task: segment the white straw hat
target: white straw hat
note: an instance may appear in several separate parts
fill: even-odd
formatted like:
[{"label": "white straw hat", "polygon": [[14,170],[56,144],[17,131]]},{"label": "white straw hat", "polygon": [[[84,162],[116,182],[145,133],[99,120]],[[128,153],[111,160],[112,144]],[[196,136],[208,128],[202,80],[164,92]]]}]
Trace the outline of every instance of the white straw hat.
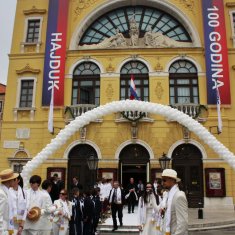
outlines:
[{"label": "white straw hat", "polygon": [[165,169],[164,171],[163,169],[162,176],[163,177],[167,177],[175,179],[177,182],[182,181],[178,178],[177,177],[177,172],[175,170],[171,169]]}]

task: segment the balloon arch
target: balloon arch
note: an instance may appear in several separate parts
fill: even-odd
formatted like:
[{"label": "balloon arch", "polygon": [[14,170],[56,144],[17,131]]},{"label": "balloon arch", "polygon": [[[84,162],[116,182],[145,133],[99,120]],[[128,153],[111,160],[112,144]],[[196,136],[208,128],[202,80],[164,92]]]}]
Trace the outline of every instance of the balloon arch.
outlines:
[{"label": "balloon arch", "polygon": [[85,113],[69,123],[64,129],[60,131],[54,139],[52,139],[50,143],[30,161],[23,167],[22,175],[24,182],[28,182],[31,173],[51,155],[64,144],[65,144],[68,139],[81,128],[93,121],[104,116],[115,112],[130,111],[135,111],[146,112],[154,114],[158,114],[168,118],[172,120],[176,121],[186,127],[192,132],[193,132],[203,141],[207,144],[222,158],[227,161],[230,166],[235,169],[235,157],[233,153],[220,142],[203,126],[197,121],[182,112],[170,107],[170,106],[160,104],[141,101],[133,100],[127,100],[123,101],[115,101],[99,107]]}]

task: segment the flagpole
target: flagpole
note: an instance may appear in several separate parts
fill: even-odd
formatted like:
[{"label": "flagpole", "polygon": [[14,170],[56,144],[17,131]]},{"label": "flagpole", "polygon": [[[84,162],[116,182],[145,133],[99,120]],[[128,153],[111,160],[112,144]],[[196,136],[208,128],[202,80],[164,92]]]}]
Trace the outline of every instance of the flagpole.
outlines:
[{"label": "flagpole", "polygon": [[222,133],[222,124],[221,111],[220,107],[221,103],[219,90],[217,80],[216,82],[216,86],[217,102],[217,108],[218,124],[218,134]]},{"label": "flagpole", "polygon": [[52,134],[54,134],[54,127],[53,123],[54,107],[54,87],[52,87],[51,92],[51,98],[49,110],[48,121],[48,131]]}]

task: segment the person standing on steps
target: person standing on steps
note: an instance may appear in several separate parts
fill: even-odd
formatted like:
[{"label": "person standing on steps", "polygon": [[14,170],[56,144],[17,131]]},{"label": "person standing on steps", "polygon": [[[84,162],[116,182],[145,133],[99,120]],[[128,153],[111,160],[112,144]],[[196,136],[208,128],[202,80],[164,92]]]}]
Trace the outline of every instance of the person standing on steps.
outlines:
[{"label": "person standing on steps", "polygon": [[120,225],[121,226],[123,226],[123,207],[124,201],[125,199],[123,190],[120,188],[118,180],[113,183],[113,187],[111,190],[109,195],[109,199],[108,199],[111,206],[112,215],[113,223],[113,232],[118,229],[117,222],[116,214],[118,213],[118,217]]},{"label": "person standing on steps", "polygon": [[128,213],[134,213],[134,209],[136,202],[138,199],[137,193],[138,189],[136,184],[134,182],[134,178],[130,178],[130,182],[127,187],[127,193],[125,197],[126,197],[128,204]]}]

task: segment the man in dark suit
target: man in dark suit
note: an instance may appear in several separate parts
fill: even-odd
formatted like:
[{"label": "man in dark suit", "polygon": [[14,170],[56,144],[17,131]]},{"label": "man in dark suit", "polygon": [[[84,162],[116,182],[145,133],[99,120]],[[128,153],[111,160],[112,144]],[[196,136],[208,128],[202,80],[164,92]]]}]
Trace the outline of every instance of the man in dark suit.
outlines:
[{"label": "man in dark suit", "polygon": [[118,211],[118,217],[120,225],[121,226],[123,226],[123,220],[122,222],[123,214],[123,208],[125,197],[123,190],[120,188],[119,183],[118,181],[114,181],[113,186],[113,187],[110,192],[109,197],[109,199],[108,199],[111,206],[112,215],[113,223],[113,230],[111,231],[114,231],[118,229],[117,222],[117,220],[116,215]]},{"label": "man in dark suit", "polygon": [[64,189],[64,182],[58,178],[58,174],[56,172],[51,179],[52,185],[52,186],[51,190],[50,195],[53,203],[54,201],[59,199],[59,195],[61,190]]},{"label": "man in dark suit", "polygon": [[79,183],[79,180],[77,176],[74,176],[72,179],[72,184],[71,189],[75,188],[76,186],[78,188],[80,192],[83,190],[83,186]]},{"label": "man in dark suit", "polygon": [[72,193],[73,195],[71,200],[73,205],[72,206],[72,214],[69,227],[70,227],[69,232],[70,235],[82,235],[83,233],[82,229],[83,227],[83,200],[80,196],[79,189],[75,187],[74,189],[73,187]]},{"label": "man in dark suit", "polygon": [[97,228],[101,214],[102,208],[102,202],[101,204],[99,193],[100,195],[100,188],[98,187],[94,189],[94,194],[92,199],[94,203],[94,210],[95,208],[93,220],[94,222],[93,224],[94,234],[97,230]]},{"label": "man in dark suit", "polygon": [[94,203],[91,198],[91,194],[89,190],[85,192],[84,204],[83,215],[84,220],[83,235],[92,235],[93,233],[93,227]]},{"label": "man in dark suit", "polygon": [[136,202],[138,199],[137,193],[138,189],[137,185],[134,182],[134,178],[130,178],[130,182],[127,187],[127,194],[126,196],[128,204],[128,213],[131,213],[131,210],[133,214],[134,213],[134,209]]}]

